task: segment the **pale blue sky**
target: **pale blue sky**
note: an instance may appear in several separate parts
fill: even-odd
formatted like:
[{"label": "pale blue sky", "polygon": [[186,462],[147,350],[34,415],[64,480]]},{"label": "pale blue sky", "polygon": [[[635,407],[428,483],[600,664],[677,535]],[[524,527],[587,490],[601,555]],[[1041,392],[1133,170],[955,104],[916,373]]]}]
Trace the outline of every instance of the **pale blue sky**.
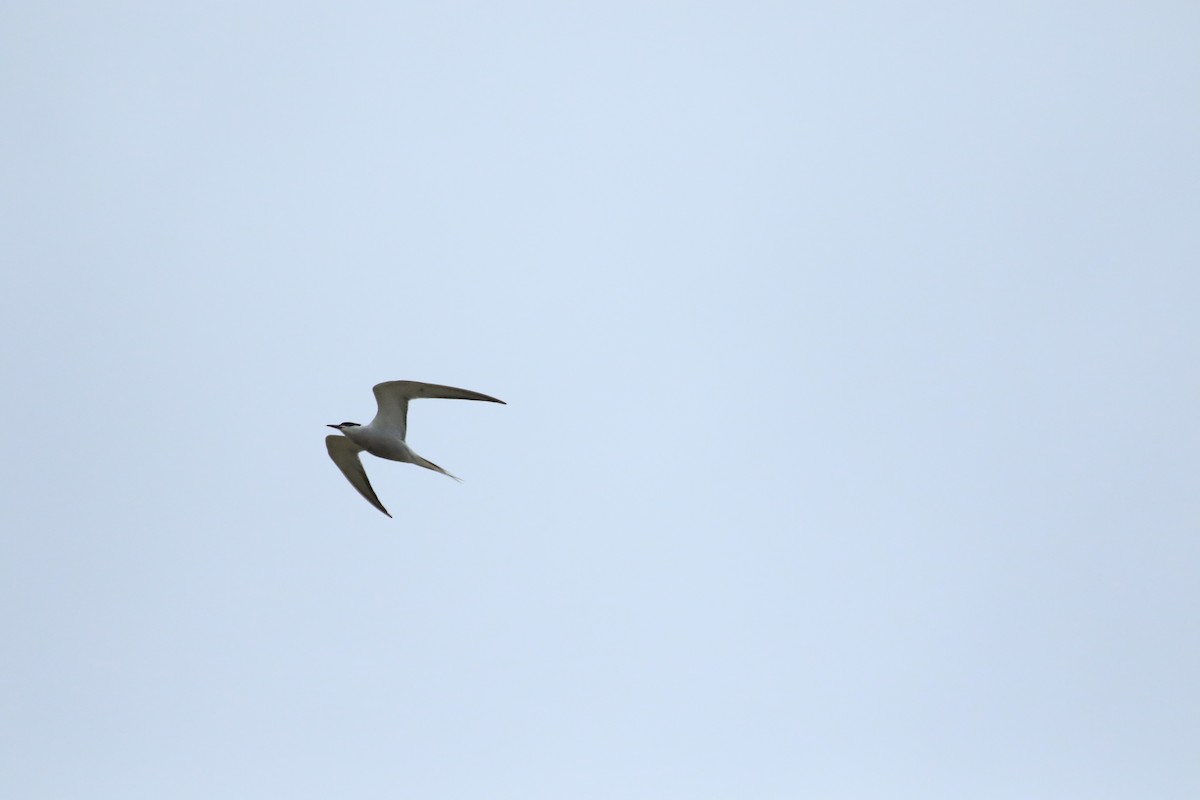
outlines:
[{"label": "pale blue sky", "polygon": [[[0,511],[0,796],[18,798],[881,798],[1197,798],[1200,788],[1200,9],[1183,2],[855,3],[117,3],[7,4],[0,27],[0,324],[8,446]],[[323,424],[372,417],[371,384],[395,378],[449,383],[498,396],[507,406],[421,400],[410,412],[413,447],[467,482],[368,457],[367,468],[392,521],[359,498],[325,455]]]}]

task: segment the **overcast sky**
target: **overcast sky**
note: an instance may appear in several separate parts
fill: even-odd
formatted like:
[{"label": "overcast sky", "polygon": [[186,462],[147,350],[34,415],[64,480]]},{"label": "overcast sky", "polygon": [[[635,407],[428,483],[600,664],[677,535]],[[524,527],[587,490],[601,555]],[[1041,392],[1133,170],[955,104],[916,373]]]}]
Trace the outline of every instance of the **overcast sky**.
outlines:
[{"label": "overcast sky", "polygon": [[[0,463],[0,796],[16,798],[511,798],[523,800],[1196,798],[1200,796],[1200,10],[1188,2],[751,2],[7,3],[0,15],[0,339],[7,455]],[[373,383],[396,378],[448,383],[500,397],[508,406],[422,399],[410,408],[409,443],[466,483],[408,465],[363,459],[391,520],[358,496],[325,454],[326,423],[371,420]]]}]

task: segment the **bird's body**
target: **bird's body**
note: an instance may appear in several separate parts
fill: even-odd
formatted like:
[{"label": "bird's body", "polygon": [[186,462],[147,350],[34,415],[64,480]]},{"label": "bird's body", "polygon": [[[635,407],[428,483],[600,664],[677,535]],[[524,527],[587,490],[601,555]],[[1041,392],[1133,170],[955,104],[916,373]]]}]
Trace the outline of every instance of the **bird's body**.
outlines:
[{"label": "bird's body", "polygon": [[444,469],[416,454],[406,442],[408,401],[412,399],[424,398],[466,399],[500,403],[505,402],[480,393],[448,386],[408,381],[392,381],[378,384],[373,388],[378,408],[376,416],[367,426],[349,422],[327,426],[337,429],[343,436],[326,436],[327,449],[331,458],[358,492],[380,511],[391,517],[372,489],[358,454],[364,451],[383,459],[415,464],[459,480]]},{"label": "bird's body", "polygon": [[383,459],[411,463],[415,463],[415,454],[407,444],[390,432],[373,428],[369,426],[357,426],[341,429],[342,434],[356,444],[364,451]]}]

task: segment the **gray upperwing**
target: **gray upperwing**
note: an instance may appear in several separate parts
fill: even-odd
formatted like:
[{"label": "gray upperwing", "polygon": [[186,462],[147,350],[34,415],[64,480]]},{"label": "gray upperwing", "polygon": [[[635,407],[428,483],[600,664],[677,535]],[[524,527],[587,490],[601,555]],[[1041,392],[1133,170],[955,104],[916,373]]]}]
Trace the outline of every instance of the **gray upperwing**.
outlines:
[{"label": "gray upperwing", "polygon": [[327,449],[330,457],[354,488],[369,502],[388,517],[392,516],[382,504],[372,488],[359,457],[360,448],[350,440],[340,435],[331,435],[326,437]]},{"label": "gray upperwing", "polygon": [[502,400],[477,392],[449,386],[410,381],[391,381],[378,384],[373,387],[373,392],[377,401],[378,412],[370,425],[377,426],[386,426],[397,432],[402,440],[406,438],[406,419],[409,400],[422,398],[461,399],[491,402],[506,404]]}]

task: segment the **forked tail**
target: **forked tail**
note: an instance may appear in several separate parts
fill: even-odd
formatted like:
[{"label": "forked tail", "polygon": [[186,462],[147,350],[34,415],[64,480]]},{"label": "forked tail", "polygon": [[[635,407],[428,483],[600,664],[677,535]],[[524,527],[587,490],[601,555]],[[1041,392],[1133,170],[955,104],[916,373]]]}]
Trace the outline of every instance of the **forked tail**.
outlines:
[{"label": "forked tail", "polygon": [[445,475],[461,483],[463,480],[445,470],[441,467],[414,453],[413,454],[415,464]]}]

